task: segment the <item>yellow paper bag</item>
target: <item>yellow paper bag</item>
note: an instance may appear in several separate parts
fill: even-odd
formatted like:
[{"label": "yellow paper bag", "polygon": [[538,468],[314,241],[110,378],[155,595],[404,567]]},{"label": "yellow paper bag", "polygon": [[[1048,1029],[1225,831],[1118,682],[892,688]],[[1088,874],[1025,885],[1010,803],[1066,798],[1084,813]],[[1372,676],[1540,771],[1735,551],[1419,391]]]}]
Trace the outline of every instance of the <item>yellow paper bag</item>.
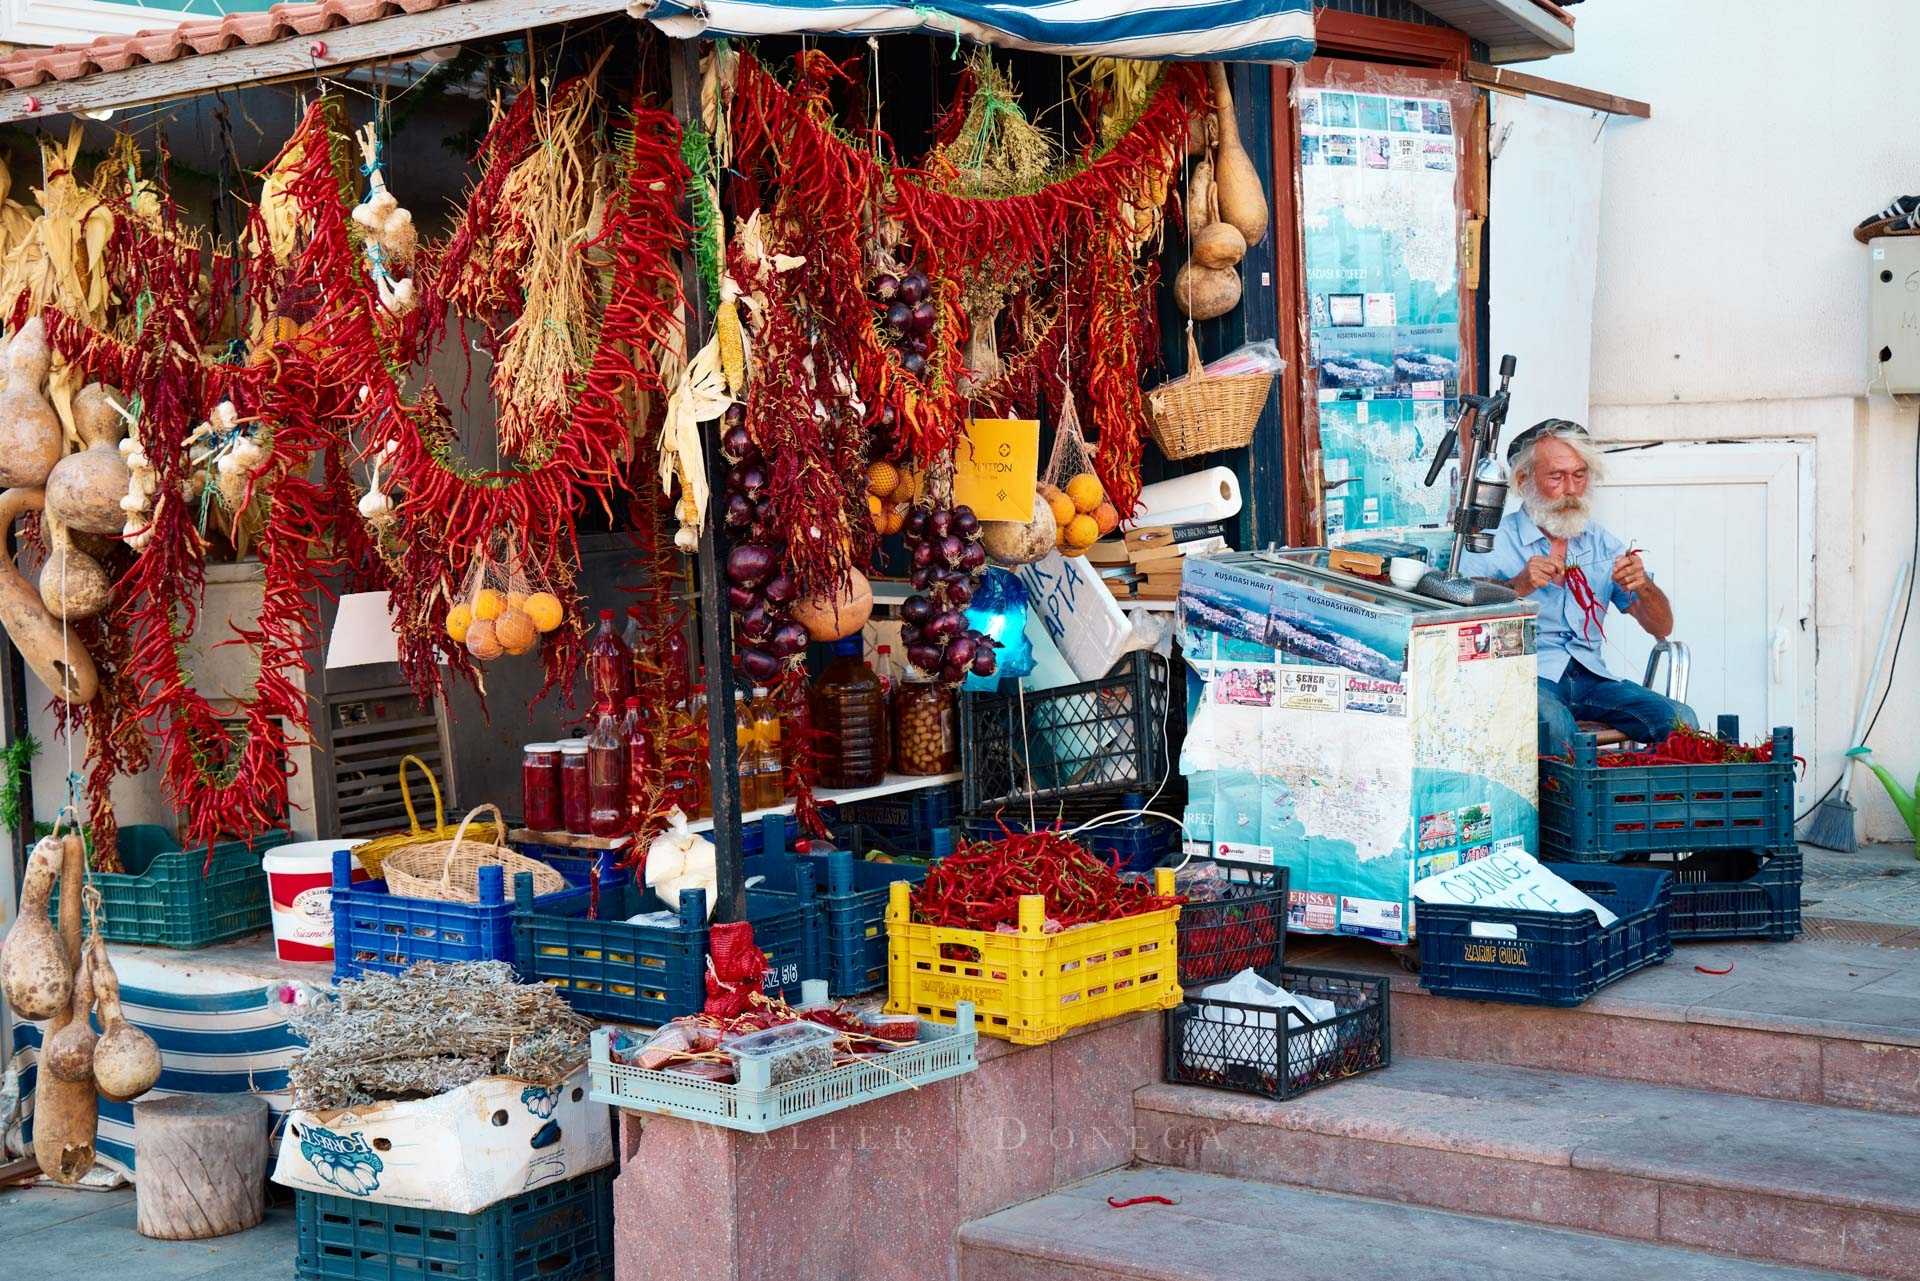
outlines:
[{"label": "yellow paper bag", "polygon": [[979,519],[1027,522],[1030,518],[1037,479],[1039,426],[1038,420],[971,419],[955,450],[954,503],[970,507]]}]

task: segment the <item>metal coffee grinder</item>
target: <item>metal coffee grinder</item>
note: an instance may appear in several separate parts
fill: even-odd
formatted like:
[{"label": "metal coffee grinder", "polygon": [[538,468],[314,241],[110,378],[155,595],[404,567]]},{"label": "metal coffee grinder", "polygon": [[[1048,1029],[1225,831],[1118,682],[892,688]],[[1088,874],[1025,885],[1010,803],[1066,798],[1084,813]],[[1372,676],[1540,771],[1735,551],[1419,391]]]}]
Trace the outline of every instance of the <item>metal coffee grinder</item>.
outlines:
[{"label": "metal coffee grinder", "polygon": [[1452,604],[1469,605],[1501,603],[1515,599],[1517,594],[1502,584],[1465,578],[1457,570],[1464,551],[1486,552],[1494,547],[1494,533],[1502,519],[1511,475],[1497,445],[1510,406],[1510,385],[1517,361],[1510,353],[1502,357],[1498,390],[1487,396],[1461,395],[1459,416],[1438,445],[1423,484],[1432,487],[1450,460],[1460,454],[1460,482],[1456,489],[1451,523],[1454,533],[1447,573],[1431,570],[1416,584],[1415,592]]}]

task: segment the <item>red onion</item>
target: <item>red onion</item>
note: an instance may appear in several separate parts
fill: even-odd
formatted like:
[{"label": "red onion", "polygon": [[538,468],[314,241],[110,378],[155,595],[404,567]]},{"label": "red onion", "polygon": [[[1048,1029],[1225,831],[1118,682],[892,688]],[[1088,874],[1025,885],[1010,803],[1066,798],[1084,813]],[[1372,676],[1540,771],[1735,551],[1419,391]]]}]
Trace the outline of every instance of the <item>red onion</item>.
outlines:
[{"label": "red onion", "polygon": [[900,280],[897,295],[900,300],[910,305],[918,303],[928,294],[929,282],[925,275],[916,271],[907,274]]},{"label": "red onion", "polygon": [[913,507],[908,510],[904,526],[905,531],[908,535],[917,537],[923,535],[929,527],[929,512],[923,507]]},{"label": "red onion", "polygon": [[910,352],[901,358],[900,365],[902,371],[917,378],[924,373],[927,367],[927,362],[924,356],[914,352]]},{"label": "red onion", "polygon": [[947,661],[962,664],[969,663],[978,648],[976,642],[970,634],[962,634],[947,645],[946,656]]},{"label": "red onion", "polygon": [[875,276],[869,283],[869,292],[871,297],[880,303],[891,303],[895,298],[900,288],[900,279],[893,274],[884,272]]},{"label": "red onion", "polygon": [[993,675],[997,668],[997,656],[991,648],[977,650],[973,655],[970,666],[973,674],[984,677]]},{"label": "red onion", "polygon": [[776,604],[785,604],[793,600],[797,591],[797,586],[789,574],[782,570],[767,581],[763,590],[767,599]]},{"label": "red onion", "polygon": [[982,569],[986,562],[986,554],[983,546],[977,542],[970,542],[963,546],[960,566],[967,571],[977,571]]},{"label": "red onion", "polygon": [[942,508],[932,511],[928,517],[927,526],[931,533],[937,537],[943,537],[952,532],[952,526],[953,514],[951,509]]},{"label": "red onion", "polygon": [[741,669],[758,684],[770,681],[779,674],[782,664],[773,655],[756,648],[748,648],[740,651],[736,656],[736,660]]},{"label": "red onion", "polygon": [[725,521],[728,526],[736,528],[745,527],[751,523],[756,513],[755,505],[741,493],[728,494],[725,510]]},{"label": "red onion", "polygon": [[935,554],[935,549],[933,544],[925,542],[918,542],[912,548],[910,555],[913,565],[917,568],[923,568],[931,565]]},{"label": "red onion", "polygon": [[739,632],[748,639],[754,641],[764,641],[772,632],[772,621],[765,604],[757,602],[735,616]]},{"label": "red onion", "polygon": [[903,623],[901,627],[901,639],[904,646],[910,646],[920,643],[923,639],[923,630],[921,626],[910,623]]},{"label": "red onion", "polygon": [[966,673],[966,666],[947,658],[942,662],[939,673],[941,680],[949,684],[956,684],[962,680]]},{"label": "red onion", "polygon": [[752,607],[758,599],[758,595],[753,588],[735,584],[728,587],[728,600],[730,609],[737,613],[742,612]]},{"label": "red onion", "polygon": [[885,319],[887,327],[898,333],[903,333],[912,326],[914,318],[914,309],[904,302],[895,302],[888,308]]},{"label": "red onion", "polygon": [[952,508],[952,523],[954,531],[964,536],[971,536],[979,530],[978,518],[969,506],[960,505]]},{"label": "red onion", "polygon": [[931,334],[937,319],[937,312],[931,301],[923,300],[913,306],[910,316],[910,331],[917,335]]},{"label": "red onion", "polygon": [[971,602],[973,591],[971,583],[963,579],[959,582],[948,584],[945,590],[948,603],[952,606],[958,608],[963,608]]},{"label": "red onion", "polygon": [[938,558],[950,568],[959,569],[968,546],[958,535],[948,534],[938,540]]},{"label": "red onion", "polygon": [[963,616],[956,610],[945,610],[935,615],[925,626],[925,634],[934,640],[944,642],[952,640],[964,631],[965,625]]},{"label": "red onion", "polygon": [[764,489],[768,482],[768,476],[764,467],[757,463],[748,463],[738,469],[736,479],[743,492],[751,496]]},{"label": "red onion", "polygon": [[744,423],[745,415],[745,407],[743,403],[735,401],[729,404],[724,411],[723,420],[728,427],[738,426]]},{"label": "red onion", "polygon": [[926,597],[917,595],[908,597],[900,607],[901,618],[906,622],[915,625],[922,625],[931,618],[935,611],[931,602]]},{"label": "red onion", "polygon": [[926,591],[931,587],[934,581],[933,571],[929,566],[912,570],[910,576],[910,583],[918,591]]},{"label": "red onion", "polygon": [[908,646],[907,654],[908,662],[921,671],[931,673],[938,669],[942,661],[942,652],[938,646],[928,643]]},{"label": "red onion", "polygon": [[775,655],[782,658],[790,657],[804,651],[809,641],[809,637],[805,627],[795,621],[782,624],[774,630],[770,640],[770,647]]},{"label": "red onion", "polygon": [[774,557],[770,548],[752,543],[745,543],[733,547],[729,552],[725,573],[730,583],[747,587],[757,587],[768,579],[774,569]]},{"label": "red onion", "polygon": [[743,425],[734,425],[727,428],[722,437],[722,452],[730,461],[737,462],[757,455],[758,451],[750,435]]}]

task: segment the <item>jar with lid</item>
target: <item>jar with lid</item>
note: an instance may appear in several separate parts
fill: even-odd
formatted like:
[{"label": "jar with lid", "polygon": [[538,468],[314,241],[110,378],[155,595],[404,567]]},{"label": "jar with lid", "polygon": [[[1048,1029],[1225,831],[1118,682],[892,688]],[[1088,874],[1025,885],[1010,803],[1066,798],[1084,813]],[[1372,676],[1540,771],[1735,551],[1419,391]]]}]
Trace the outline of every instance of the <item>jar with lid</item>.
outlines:
[{"label": "jar with lid", "polygon": [[522,767],[522,816],[525,827],[538,832],[560,831],[563,822],[560,769],[561,757],[559,745],[553,741],[524,744]]},{"label": "jar with lid", "polygon": [[959,753],[955,696],[953,689],[928,680],[910,680],[900,684],[893,698],[893,768],[900,774],[925,776],[949,773],[958,769]]},{"label": "jar with lid", "polygon": [[588,743],[584,740],[562,740],[560,745],[561,789],[563,824],[568,833],[581,836],[591,835],[591,805],[588,764]]}]

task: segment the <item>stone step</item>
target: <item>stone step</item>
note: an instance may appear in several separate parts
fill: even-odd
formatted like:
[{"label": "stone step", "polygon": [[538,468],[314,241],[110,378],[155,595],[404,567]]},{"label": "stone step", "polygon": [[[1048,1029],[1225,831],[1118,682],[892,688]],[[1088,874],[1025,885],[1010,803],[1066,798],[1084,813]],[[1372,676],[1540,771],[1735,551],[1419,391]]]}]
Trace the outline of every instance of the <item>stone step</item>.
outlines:
[{"label": "stone step", "polygon": [[1455,999],[1429,994],[1378,949],[1366,945],[1292,939],[1289,963],[1386,974],[1394,987],[1392,1018],[1395,1053],[1502,1064],[1920,1116],[1920,948],[1817,941],[1682,944],[1668,963],[1629,976],[1572,1010]]},{"label": "stone step", "polygon": [[1898,1281],[1920,1281],[1920,1119],[1493,1065],[1434,1059],[1401,1059],[1388,1069],[1277,1103],[1219,1091],[1152,1085],[1135,1093],[1135,1154],[1145,1160],[1239,1178],[1361,1195]]},{"label": "stone step", "polygon": [[[1386,1281],[1785,1281],[1834,1281],[1837,1275],[1571,1231],[1163,1168],[1119,1170],[961,1226],[956,1238],[959,1281]],[[1147,1194],[1167,1195],[1179,1204],[1111,1208],[1106,1201]]]}]

